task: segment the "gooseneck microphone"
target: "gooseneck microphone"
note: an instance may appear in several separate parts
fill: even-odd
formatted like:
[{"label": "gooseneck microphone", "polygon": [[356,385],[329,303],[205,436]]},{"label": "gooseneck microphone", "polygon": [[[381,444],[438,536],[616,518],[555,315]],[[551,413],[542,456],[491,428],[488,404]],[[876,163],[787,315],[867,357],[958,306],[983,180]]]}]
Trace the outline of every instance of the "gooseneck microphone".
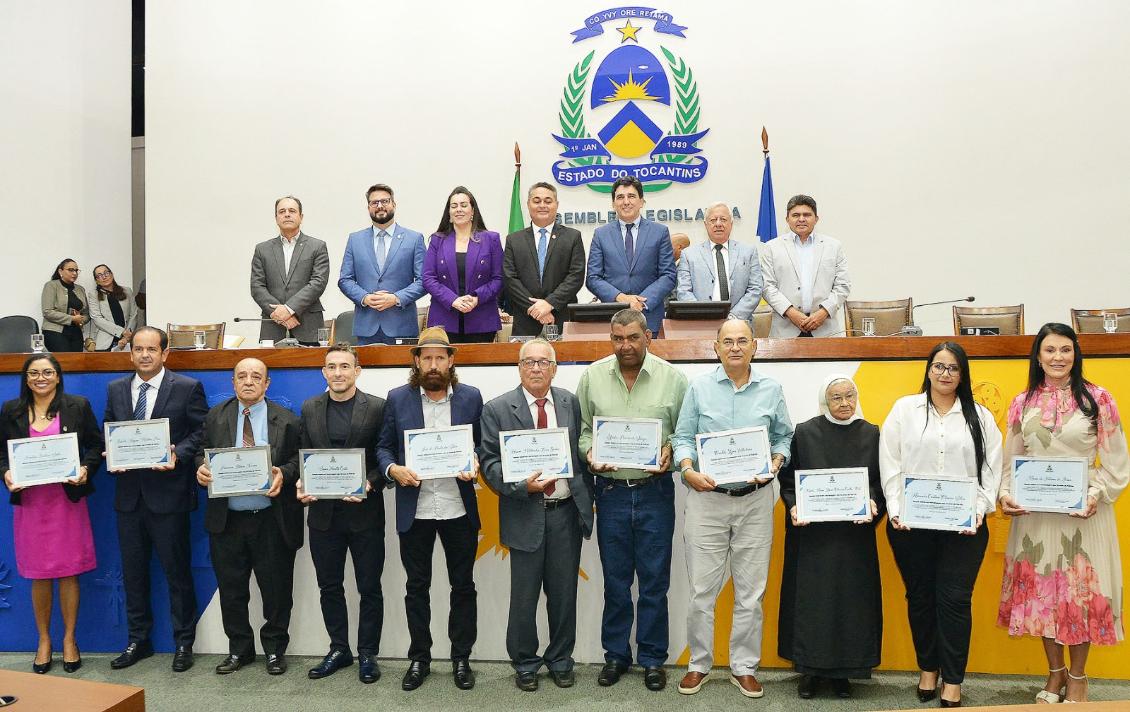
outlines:
[{"label": "gooseneck microphone", "polygon": [[970,296],[962,298],[923,303],[914,305],[912,309],[917,309],[920,307],[959,303],[966,302],[975,302],[975,296]]},{"label": "gooseneck microphone", "polygon": [[[286,329],[286,333],[285,338],[274,342],[274,347],[279,348],[295,348],[303,346],[298,340],[291,335],[290,329]],[[267,318],[257,318],[236,317],[232,318],[234,322],[265,322],[269,321],[273,322],[273,319]]]}]

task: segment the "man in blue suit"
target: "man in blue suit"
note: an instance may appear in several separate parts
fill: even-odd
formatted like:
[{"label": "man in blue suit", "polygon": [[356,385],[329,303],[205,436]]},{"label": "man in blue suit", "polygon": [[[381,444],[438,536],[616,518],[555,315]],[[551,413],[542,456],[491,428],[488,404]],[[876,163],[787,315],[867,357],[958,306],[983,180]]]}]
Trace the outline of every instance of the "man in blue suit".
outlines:
[{"label": "man in blue suit", "polygon": [[474,446],[479,444],[483,402],[479,389],[458,382],[454,367],[454,350],[443,327],[425,328],[413,353],[413,365],[408,384],[389,391],[377,447],[378,467],[389,483],[396,483],[396,528],[399,535],[401,558],[407,576],[405,606],[410,642],[408,657],[411,663],[402,680],[403,691],[417,690],[430,672],[432,638],[430,631],[430,592],[433,550],[437,534],[444,549],[451,589],[448,627],[455,686],[465,691],[473,688],[476,680],[468,662],[477,634],[477,606],[473,570],[480,526],[474,483],[478,475],[478,460],[472,459],[472,471],[462,471],[454,478],[420,479],[406,464],[404,436],[405,430],[445,428],[462,424],[472,424]]},{"label": "man in blue suit", "polygon": [[623,176],[612,184],[613,204],[617,214],[617,221],[596,229],[591,243],[586,286],[603,303],[619,302],[644,314],[651,334],[658,334],[664,315],[664,299],[676,286],[676,270],[668,227],[643,218],[639,215],[644,204],[642,183],[633,176]]},{"label": "man in blue suit", "polygon": [[172,670],[180,673],[192,667],[197,608],[191,569],[190,512],[196,509],[195,459],[202,442],[202,427],[208,408],[202,385],[198,380],[166,370],[163,365],[169,353],[167,333],[154,327],[140,327],[133,335],[129,346],[135,373],[109,383],[104,422],[168,418],[171,450],[166,463],[154,469],[110,470],[116,482],[115,506],[127,613],[128,647],[110,663],[113,669],[123,669],[154,653],[150,637],[153,621],[150,594],[150,563],[155,549],[168,584],[175,651],[172,662]]},{"label": "man in blue suit", "polygon": [[394,344],[397,338],[415,338],[419,332],[416,301],[426,293],[422,283],[422,270],[425,251],[423,234],[395,224],[395,203],[392,187],[376,183],[365,192],[372,226],[349,235],[338,282],[339,289],[355,304],[353,331],[359,345],[378,343]]}]

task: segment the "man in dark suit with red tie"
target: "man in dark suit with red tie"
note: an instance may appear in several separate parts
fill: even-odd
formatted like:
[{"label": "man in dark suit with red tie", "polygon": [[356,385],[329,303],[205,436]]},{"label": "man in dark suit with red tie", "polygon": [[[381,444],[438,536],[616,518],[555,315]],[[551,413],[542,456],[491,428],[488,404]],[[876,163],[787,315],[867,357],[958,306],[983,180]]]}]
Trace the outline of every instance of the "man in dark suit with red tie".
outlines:
[{"label": "man in dark suit with red tie", "polygon": [[154,653],[150,636],[154,620],[150,597],[150,564],[155,549],[168,585],[175,650],[171,669],[180,673],[192,667],[197,607],[192,577],[189,513],[197,508],[197,489],[194,482],[195,460],[201,446],[203,422],[208,409],[203,388],[198,380],[166,370],[164,364],[169,352],[167,333],[154,327],[141,327],[131,336],[130,353],[135,373],[109,383],[104,422],[168,418],[171,449],[167,463],[156,468],[109,471],[116,481],[115,507],[127,612],[128,646],[111,664],[112,669],[123,669]]}]

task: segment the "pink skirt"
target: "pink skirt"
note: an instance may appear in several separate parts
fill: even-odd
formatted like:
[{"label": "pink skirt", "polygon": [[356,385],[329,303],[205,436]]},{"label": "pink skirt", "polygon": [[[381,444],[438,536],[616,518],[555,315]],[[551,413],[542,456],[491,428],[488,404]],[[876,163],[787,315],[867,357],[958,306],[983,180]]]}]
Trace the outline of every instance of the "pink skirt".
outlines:
[{"label": "pink skirt", "polygon": [[63,483],[29,487],[21,491],[21,504],[13,506],[14,545],[18,572],[25,579],[53,579],[72,576],[94,570],[97,564],[90,520],[85,497],[76,503],[67,499]]}]

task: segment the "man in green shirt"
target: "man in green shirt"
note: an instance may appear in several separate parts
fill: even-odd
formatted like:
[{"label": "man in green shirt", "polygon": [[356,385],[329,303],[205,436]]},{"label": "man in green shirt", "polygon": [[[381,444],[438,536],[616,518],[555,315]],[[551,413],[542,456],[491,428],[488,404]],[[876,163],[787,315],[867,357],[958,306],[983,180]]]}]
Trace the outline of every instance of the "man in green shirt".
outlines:
[{"label": "man in green shirt", "polygon": [[[597,531],[605,588],[601,633],[606,662],[597,681],[602,686],[614,685],[633,662],[629,638],[636,614],[637,661],[645,670],[645,686],[654,692],[665,688],[669,624],[667,604],[674,524],[674,487],[670,473],[672,450],[670,441],[687,387],[687,378],[671,364],[647,352],[651,337],[643,313],[625,308],[611,319],[611,339],[615,353],[590,365],[582,375],[576,393],[580,405],[582,422],[578,450],[586,454],[592,472],[596,475]],[[658,419],[661,423],[662,452],[658,468],[651,470],[620,468],[592,461],[593,416],[609,416]],[[638,602],[633,612],[631,585],[638,578]]]}]

